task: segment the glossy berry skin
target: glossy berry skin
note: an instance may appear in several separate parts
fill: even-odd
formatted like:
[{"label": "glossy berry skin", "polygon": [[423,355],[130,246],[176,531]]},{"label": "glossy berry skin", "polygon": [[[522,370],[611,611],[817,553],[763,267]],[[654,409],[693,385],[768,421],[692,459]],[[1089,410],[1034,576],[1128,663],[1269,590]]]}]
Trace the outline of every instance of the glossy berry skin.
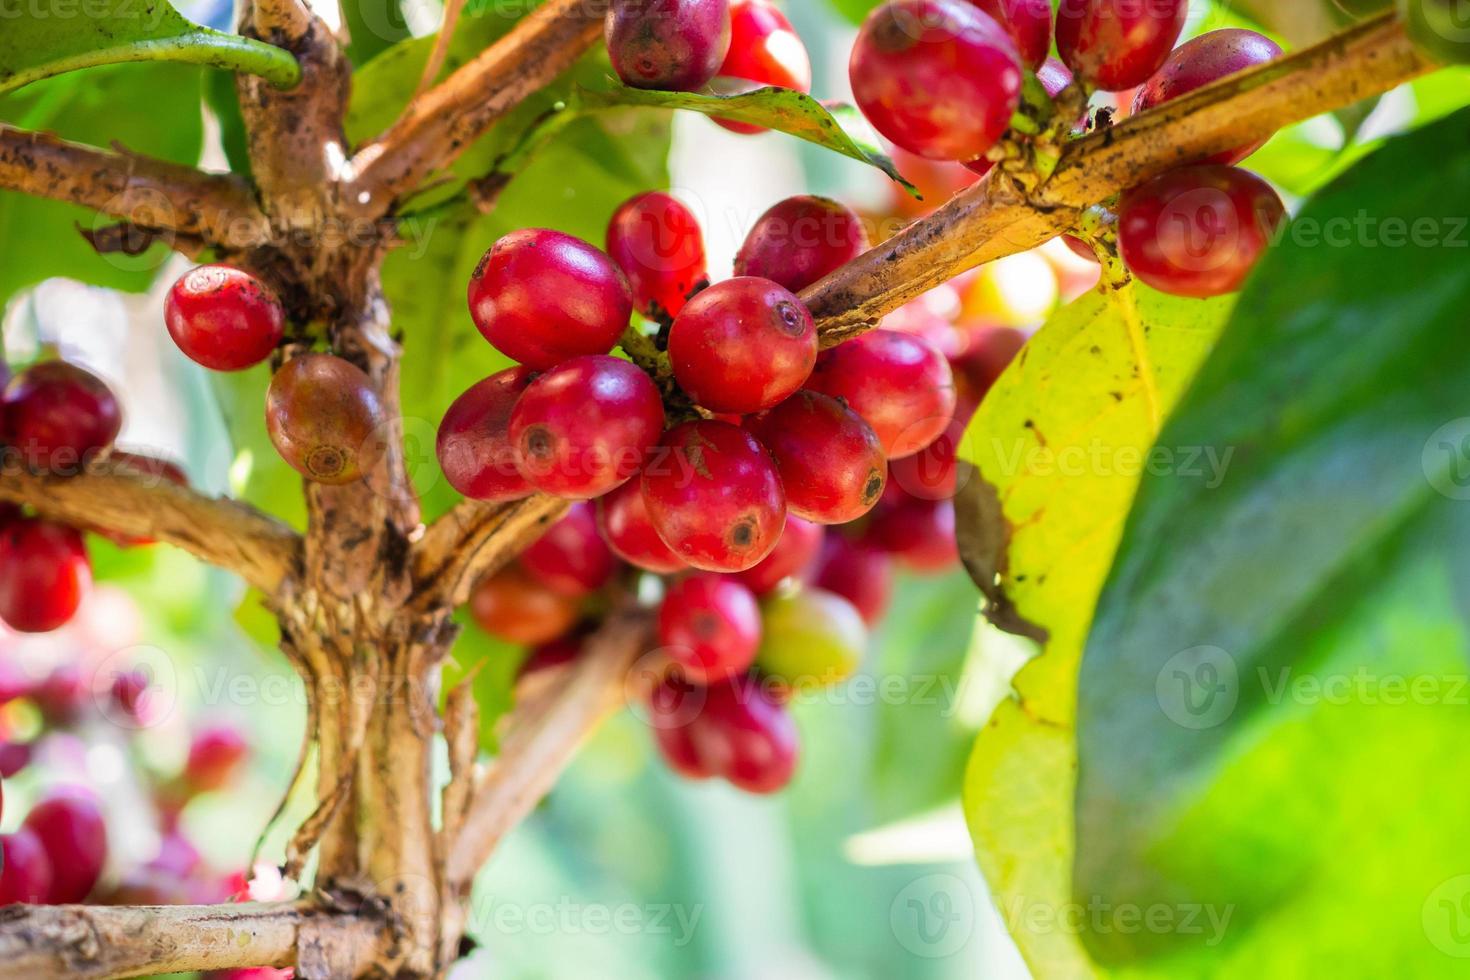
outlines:
[{"label": "glossy berry skin", "polygon": [[562,635],[575,624],[580,611],[580,604],[577,599],[554,592],[544,586],[518,565],[513,565],[479,582],[471,596],[468,608],[473,619],[487,633],[509,642],[527,645],[544,643]]},{"label": "glossy berry skin", "polygon": [[81,902],[92,891],[105,865],[108,849],[106,825],[96,797],[81,787],[62,786],[54,789],[30,811],[23,825],[36,836],[50,860],[53,874],[48,903],[67,904]]},{"label": "glossy berry skin", "polygon": [[352,363],[330,354],[310,353],[289,360],[274,374],[266,395],[266,423],[269,436],[281,457],[308,480],[329,485],[343,485],[362,479],[383,456],[386,415],[367,375]]},{"label": "glossy berry skin", "polygon": [[664,542],[651,522],[645,503],[640,479],[627,482],[597,500],[596,508],[598,528],[612,553],[638,568],[659,574],[670,574],[689,567]]},{"label": "glossy berry skin", "polygon": [[872,427],[890,461],[910,455],[927,446],[945,430],[955,412],[956,394],[951,368],[941,353],[922,338],[894,331],[880,329],[864,334],[823,353],[806,387],[843,400]]},{"label": "glossy berry skin", "polygon": [[688,564],[704,570],[734,572],[753,567],[774,549],[785,525],[786,503],[779,475],[764,447],[749,433],[725,422],[700,420],[678,425],[665,434],[641,479],[648,514],[663,541]]},{"label": "glossy berry skin", "polygon": [[[1056,99],[1073,81],[1073,73],[1058,59],[1047,57],[1035,71],[1038,80],[1049,97]],[[975,175],[984,176],[994,167],[994,161],[986,157],[980,157],[962,164]],[[1085,127],[1087,118],[1084,112],[1078,128]]]},{"label": "glossy berry skin", "polygon": [[46,904],[52,891],[53,871],[50,858],[40,840],[32,831],[23,827],[0,838],[0,892],[0,906],[20,903],[29,904]]},{"label": "glossy berry skin", "polygon": [[731,28],[728,0],[615,0],[609,10],[605,26],[605,42],[613,67],[624,84],[637,88],[670,91],[694,91],[704,86],[715,76],[729,51]]},{"label": "glossy berry skin", "polygon": [[[719,70],[715,85],[721,91],[743,91],[754,87],[772,86],[810,93],[812,81],[812,69],[807,49],[782,11],[767,0],[730,0],[731,40],[727,55]],[[716,117],[715,122],[734,133],[748,134],[764,132],[762,127]]]},{"label": "glossy berry skin", "polygon": [[589,499],[610,491],[636,473],[664,427],[662,399],[655,384],[635,364],[605,355],[591,355],[571,359],[546,372],[529,385],[511,412],[510,435],[518,470],[537,489],[566,498]]},{"label": "glossy berry skin", "polygon": [[885,487],[887,463],[875,432],[857,413],[831,396],[811,391],[800,391],[778,406],[747,420],[746,427],[762,442],[778,465],[790,513],[821,524],[843,524],[861,517],[879,501]]},{"label": "glossy berry skin", "polygon": [[1012,38],[1025,66],[1036,72],[1047,59],[1052,37],[1052,9],[1050,0],[968,0],[991,16]]},{"label": "glossy berry skin", "polygon": [[825,533],[824,528],[819,524],[788,513],[784,530],[774,550],[763,560],[751,568],[735,573],[732,577],[743,584],[759,597],[774,591],[784,581],[802,574],[812,563],[821,548]]},{"label": "glossy berry skin", "polygon": [[523,229],[502,237],[488,250],[471,277],[467,292],[471,316],[483,336],[498,350],[515,361],[537,370],[546,370],[572,357],[609,352],[628,323],[632,310],[632,293],[624,275],[607,255],[580,239],[549,229]]},{"label": "glossy berry skin", "polygon": [[[1281,56],[1282,48],[1265,36],[1247,29],[1230,28],[1207,32],[1185,43],[1172,52],[1164,64],[1135,94],[1132,113],[1137,114],[1226,77],[1255,66],[1267,63]],[[1199,162],[1226,165],[1239,163],[1267,142],[1262,140],[1219,153]]]},{"label": "glossy berry skin", "polygon": [[701,229],[693,212],[671,195],[661,192],[649,192],[635,196],[620,206],[611,218],[606,235],[607,253],[626,275],[632,289],[636,308],[649,317],[677,316],[695,287],[707,279],[705,248]]},{"label": "glossy berry skin", "polygon": [[707,574],[695,574],[679,580],[669,587],[658,612],[657,633],[659,644],[691,682],[706,685],[726,679],[746,670],[754,660],[761,638],[761,612],[751,591],[733,578]]},{"label": "glossy berry skin", "polygon": [[762,214],[748,234],[735,259],[734,275],[758,277],[774,281],[795,294],[869,249],[869,239],[861,218],[851,208],[827,198],[809,195],[800,195],[780,201]]},{"label": "glossy berry skin", "polygon": [[599,533],[593,506],[585,501],[572,504],[566,514],[523,552],[520,562],[532,576],[554,591],[574,597],[584,596],[602,587],[613,577],[617,567],[616,558]]},{"label": "glossy berry skin", "polygon": [[90,588],[91,568],[83,537],[76,529],[37,518],[20,518],[0,529],[0,619],[17,632],[38,633],[55,630],[70,621]]},{"label": "glossy berry skin", "polygon": [[170,289],[165,299],[164,318],[167,329],[180,350],[193,361],[211,370],[234,371],[246,369],[266,360],[280,343],[284,333],[285,315],[280,301],[268,287],[246,272],[224,265],[204,265],[186,272]]},{"label": "glossy berry skin", "polygon": [[103,381],[86,370],[61,360],[34,364],[11,379],[0,402],[0,418],[5,426],[0,441],[18,451],[27,466],[73,476],[89,457],[109,448],[120,431],[122,418],[118,400]]},{"label": "glossy berry skin", "polygon": [[758,679],[744,674],[706,688],[698,712],[692,714],[686,703],[689,685],[671,679],[655,692],[650,704],[658,747],[671,768],[689,778],[722,777],[744,791],[760,794],[774,793],[790,783],[799,757],[799,734],[786,708]]},{"label": "glossy berry skin", "polygon": [[769,408],[793,394],[809,376],[816,361],[818,343],[814,320],[795,294],[771,280],[739,276],[713,285],[691,300],[675,320],[669,336],[668,351],[675,379],[693,399],[711,412],[744,414]]},{"label": "glossy berry skin", "polygon": [[994,19],[964,0],[891,0],[869,14],[854,44],[848,68],[855,100],[865,116],[884,137],[911,152],[930,159],[966,161],[983,156],[1007,130],[1021,99],[1023,75],[1015,43]]},{"label": "glossy berry skin", "polygon": [[911,496],[894,486],[873,513],[864,535],[864,541],[891,556],[901,564],[915,572],[933,574],[945,572],[956,566],[959,558],[955,527],[955,512],[952,500],[927,500]]},{"label": "glossy berry skin", "polygon": [[893,563],[890,557],[874,548],[838,533],[830,533],[825,538],[821,551],[806,577],[812,586],[838,595],[852,603],[866,624],[873,627],[882,619],[891,597],[893,585]]},{"label": "glossy berry skin", "polygon": [[535,377],[535,373],[522,365],[496,373],[472,386],[451,405],[440,423],[436,443],[436,455],[447,480],[454,489],[471,499],[493,502],[511,501],[527,496],[534,490],[517,469],[509,432],[510,416],[516,401]]},{"label": "glossy berry skin", "polygon": [[953,499],[958,488],[958,450],[969,419],[957,416],[935,440],[919,452],[889,463],[888,478],[908,494],[926,500]]},{"label": "glossy berry skin", "polygon": [[1121,255],[1130,272],[1155,289],[1178,296],[1205,298],[1238,291],[1285,218],[1285,207],[1274,189],[1257,175],[1234,167],[1200,166],[1175,170],[1124,194],[1120,210],[1118,238]]},{"label": "glossy berry skin", "polygon": [[804,691],[833,685],[844,681],[856,671],[867,645],[868,635],[861,614],[846,599],[818,588],[807,587],[767,599],[763,606],[764,628],[763,639],[757,657],[757,665],[763,673],[786,689]]},{"label": "glossy berry skin", "polygon": [[193,791],[198,792],[217,790],[227,785],[236,776],[248,753],[248,746],[241,732],[232,725],[215,725],[198,732],[191,742],[184,771],[184,780]]},{"label": "glossy berry skin", "polygon": [[1103,91],[1118,92],[1144,84],[1165,62],[1183,30],[1188,12],[1188,0],[1061,0],[1056,17],[1056,45],[1062,60],[1081,81]]}]

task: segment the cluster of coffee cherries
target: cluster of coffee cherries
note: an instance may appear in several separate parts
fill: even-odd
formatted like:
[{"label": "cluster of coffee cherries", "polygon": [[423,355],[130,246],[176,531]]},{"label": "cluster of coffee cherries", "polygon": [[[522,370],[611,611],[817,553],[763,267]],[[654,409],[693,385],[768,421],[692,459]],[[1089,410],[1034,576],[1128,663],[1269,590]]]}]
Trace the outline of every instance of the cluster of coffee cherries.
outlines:
[{"label": "cluster of coffee cherries", "polygon": [[[184,471],[168,460],[113,448],[123,420],[119,402],[105,382],[83,368],[59,359],[38,361],[9,378],[8,369],[0,362],[0,442],[4,467],[18,467],[60,478],[75,476],[102,460],[115,471],[128,471],[140,478],[186,484]],[[97,531],[123,547],[149,543],[96,528],[80,528],[29,514],[17,505],[0,502],[0,621],[17,632],[36,633],[53,631],[71,620],[91,586],[91,565],[83,531]]]},{"label": "cluster of coffee cherries", "polygon": [[[136,770],[153,804],[159,847],[152,857],[119,871],[111,851],[105,810],[96,791],[79,783],[59,783],[44,790],[15,831],[0,836],[0,904],[205,904],[225,901],[241,890],[242,883],[209,867],[179,823],[183,808],[196,797],[228,787],[238,776],[249,752],[244,738],[235,727],[218,723],[194,731],[181,770],[163,777],[141,766]],[[0,636],[0,649],[8,653],[0,677],[0,777],[11,779],[32,765],[74,763],[83,739],[103,725],[132,736],[154,724],[159,701],[144,669],[88,673],[74,664],[62,664],[35,681],[12,664],[14,637]]]},{"label": "cluster of coffee cherries", "polygon": [[[1025,71],[1031,71],[1053,99],[1075,84],[1087,95],[1099,91],[1117,96],[1115,106],[1141,112],[1280,55],[1280,47],[1260,34],[1242,29],[1213,30],[1175,49],[1188,15],[1188,0],[1062,0],[1054,14],[1051,0],[891,0],[870,13],[855,43],[848,68],[857,104],[876,129],[899,148],[924,159],[959,162],[981,175],[1006,153],[999,147],[1021,102]],[[1230,149],[1172,171],[1126,193],[1107,223],[1129,272],[1151,286],[1171,294],[1203,298],[1237,291],[1285,217],[1285,208],[1276,192],[1261,178],[1235,166],[1258,148],[1260,143]],[[1054,38],[1058,58],[1049,56]]]},{"label": "cluster of coffee cherries", "polygon": [[[679,771],[723,776],[750,790],[773,790],[789,779],[796,749],[782,701],[792,692],[837,682],[855,670],[867,623],[882,615],[895,562],[920,571],[945,571],[957,562],[952,499],[906,477],[919,455],[944,439],[952,475],[956,385],[946,356],[919,333],[879,328],[821,352],[815,323],[797,293],[869,247],[862,219],[838,202],[806,195],[781,201],[756,220],[737,256],[733,278],[710,285],[700,224],[686,206],[666,193],[649,192],[625,202],[610,219],[605,251],[560,232],[532,228],[507,235],[492,246],[472,276],[467,295],[473,320],[490,344],[519,363],[474,385],[451,406],[440,427],[437,455],[449,483],[469,498],[505,502],[539,491],[575,501],[569,513],[513,565],[478,586],[470,610],[486,630],[514,642],[543,646],[529,661],[533,668],[567,659],[579,646],[579,624],[623,566],[666,578],[659,633],[679,684],[695,685],[707,707],[660,742]],[[741,753],[708,747],[697,765],[688,744],[721,745],[760,732],[749,752],[769,764],[757,776],[735,762]],[[608,353],[620,342],[638,363]]]}]

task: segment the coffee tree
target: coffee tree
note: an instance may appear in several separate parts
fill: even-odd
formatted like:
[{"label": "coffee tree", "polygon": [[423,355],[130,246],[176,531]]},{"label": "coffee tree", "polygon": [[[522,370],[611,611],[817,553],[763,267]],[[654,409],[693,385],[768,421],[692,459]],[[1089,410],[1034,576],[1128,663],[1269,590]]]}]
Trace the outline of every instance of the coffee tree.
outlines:
[{"label": "coffee tree", "polygon": [[[236,438],[267,455],[239,501],[201,494],[173,462],[115,446],[127,408],[96,375],[54,356],[15,368],[0,399],[0,617],[14,632],[54,631],[74,616],[90,581],[86,534],[171,545],[238,575],[258,593],[307,692],[315,808],[290,839],[283,876],[311,886],[302,900],[182,904],[142,886],[89,906],[101,859],[73,846],[103,834],[88,800],[61,794],[38,805],[3,850],[0,976],[90,976],[291,967],[299,977],[442,976],[463,954],[470,883],[504,837],[550,789],[584,737],[626,699],[647,717],[659,755],[678,774],[770,794],[793,778],[802,749],[790,701],[850,679],[885,608],[892,563],[928,573],[965,561],[991,623],[1042,644],[978,741],[963,788],[978,857],[1000,899],[1058,907],[1090,896],[1141,909],[1227,906],[1269,923],[1294,885],[1353,891],[1289,866],[1259,890],[1248,880],[1259,859],[1287,864],[1286,834],[1250,834],[1218,798],[1256,790],[1226,770],[1256,737],[1295,764],[1289,737],[1240,678],[1260,666],[1333,656],[1356,630],[1391,629],[1396,589],[1449,587],[1464,518],[1449,509],[1459,457],[1418,450],[1463,404],[1465,262],[1446,235],[1470,185],[1466,115],[1453,113],[1371,153],[1345,150],[1327,187],[1293,186],[1297,225],[1274,184],[1241,166],[1277,131],[1328,112],[1360,125],[1363,102],[1466,58],[1465,5],[1451,0],[1245,8],[1288,47],[1241,25],[1194,32],[1187,0],[895,0],[861,7],[849,68],[855,107],[815,100],[811,65],[790,20],[769,0],[548,0],[512,10],[450,2],[434,38],[387,37],[352,3],[338,32],[298,0],[247,0],[233,35],[194,25],[171,8],[106,1],[62,18],[35,6],[7,19],[0,45],[0,184],[12,209],[26,196],[76,205],[95,217],[51,232],[54,251],[0,275],[6,296],[52,273],[136,289],[153,273],[125,260],[172,250],[195,263],[167,291],[160,327],[236,407]],[[814,195],[780,201],[751,226],[730,278],[711,281],[699,217],[666,189],[667,110],[697,111],[737,134],[776,130],[870,165],[925,202],[878,229],[849,207]],[[1008,923],[1037,976],[1090,976],[1115,965],[1158,970],[1208,953],[1187,929],[1033,928]],[[199,65],[230,170],[197,170],[198,148],[111,132],[89,98],[159,98],[182,65]],[[1029,340],[1005,321],[1007,280],[1058,236],[1096,268],[1087,287]],[[441,683],[465,606],[477,628],[529,649],[506,717],[484,718],[473,677]],[[1412,293],[1386,293],[1362,232],[1329,258],[1300,234],[1332,227],[1355,199],[1413,226]],[[1241,451],[1228,483],[1123,460],[1188,447]],[[216,731],[191,756],[177,793],[217,789],[242,748]],[[545,159],[601,237],[540,226]],[[924,298],[959,277],[980,330],[925,312]],[[1229,676],[1230,709],[1201,722],[1192,687]],[[1333,785],[1310,793],[1318,814],[1382,801]],[[428,417],[435,449],[433,493],[409,457]],[[1464,725],[1433,714],[1415,746],[1449,745]],[[1414,888],[1437,881],[1385,820]],[[1419,962],[1394,925],[1377,937],[1392,963]],[[1256,932],[1225,948],[1240,969],[1263,962]],[[1214,833],[1219,852],[1182,859],[1181,837]],[[437,739],[448,748],[447,782],[430,765]],[[481,730],[499,732],[482,762]]]}]

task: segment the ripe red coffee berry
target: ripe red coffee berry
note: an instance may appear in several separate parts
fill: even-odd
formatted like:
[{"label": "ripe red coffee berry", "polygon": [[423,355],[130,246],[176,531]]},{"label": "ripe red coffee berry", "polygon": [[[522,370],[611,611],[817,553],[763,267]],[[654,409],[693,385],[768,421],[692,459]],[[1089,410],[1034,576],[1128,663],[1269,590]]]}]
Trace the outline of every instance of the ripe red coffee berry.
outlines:
[{"label": "ripe red coffee berry", "polygon": [[873,626],[881,620],[887,608],[893,589],[893,563],[889,556],[871,546],[854,540],[841,533],[829,533],[825,539],[821,551],[808,576],[811,585],[845,598],[857,609],[866,624]]},{"label": "ripe red coffee berry", "polygon": [[54,789],[31,810],[22,826],[36,836],[50,861],[53,875],[47,902],[53,904],[80,903],[92,891],[105,865],[108,849],[106,825],[96,796],[82,787],[62,786]]},{"label": "ripe red coffee berry", "polygon": [[5,426],[0,441],[18,451],[29,467],[74,476],[88,458],[110,447],[120,431],[122,418],[117,398],[103,381],[86,370],[61,360],[34,364],[11,379],[0,402],[0,418]]},{"label": "ripe red coffee berry", "polygon": [[[807,49],[782,11],[768,0],[730,0],[731,38],[728,53],[718,72],[715,84],[721,91],[736,92],[763,86],[774,86],[810,93],[812,80],[812,69]],[[716,117],[715,121],[726,129],[743,134],[763,133],[763,127]]]},{"label": "ripe red coffee berry", "polygon": [[579,502],[572,505],[564,516],[523,552],[521,562],[527,571],[553,591],[576,597],[584,596],[602,587],[612,578],[617,566],[616,558],[599,533],[592,504]]},{"label": "ripe red coffee berry", "polygon": [[215,725],[197,732],[191,742],[184,772],[184,780],[194,792],[203,792],[217,790],[227,785],[236,776],[248,753],[248,746],[241,732],[233,725]]},{"label": "ripe red coffee berry", "polygon": [[515,403],[536,375],[529,368],[518,366],[498,372],[472,386],[450,406],[439,426],[436,444],[436,455],[447,480],[458,492],[471,499],[494,502],[515,500],[529,495],[533,489],[517,469],[509,432],[510,416]]},{"label": "ripe red coffee berry", "polygon": [[733,578],[707,574],[682,578],[670,586],[659,609],[657,624],[658,640],[671,660],[681,668],[692,682],[707,685],[745,671],[753,662],[761,640],[761,614],[752,591]]},{"label": "ripe red coffee berry", "polygon": [[[1133,104],[1133,114],[1139,113],[1246,69],[1272,61],[1283,54],[1281,47],[1267,37],[1249,29],[1231,28],[1207,32],[1183,44],[1170,54],[1164,64],[1136,93]],[[1265,144],[1264,140],[1234,148],[1205,159],[1200,162],[1227,165],[1239,163]]]},{"label": "ripe red coffee berry", "polygon": [[281,457],[308,480],[329,485],[349,484],[363,478],[381,458],[384,451],[386,417],[369,377],[352,363],[330,354],[309,353],[290,360],[275,373],[266,394],[266,423],[269,436]]},{"label": "ripe red coffee berry", "polygon": [[284,332],[285,314],[280,301],[270,289],[250,274],[226,265],[205,265],[190,270],[174,283],[166,297],[164,313],[166,327],[180,350],[189,358],[207,368],[218,371],[243,370],[266,360],[281,341]]},{"label": "ripe red coffee berry", "polygon": [[1130,271],[1149,286],[1172,295],[1201,298],[1227,294],[1239,289],[1285,219],[1285,207],[1274,189],[1260,177],[1238,168],[1209,165],[1177,169],[1124,194],[1120,211],[1118,238],[1121,256]]},{"label": "ripe red coffee berry", "polygon": [[698,284],[707,279],[705,248],[701,229],[692,211],[671,195],[661,192],[649,192],[634,197],[619,207],[610,221],[606,237],[608,253],[626,275],[632,287],[636,307],[649,317],[676,316]]},{"label": "ripe red coffee berry", "polygon": [[1118,92],[1141,85],[1162,67],[1182,32],[1188,14],[1188,0],[1061,0],[1056,15],[1056,45],[1062,60],[1080,80],[1102,91]]},{"label": "ripe red coffee berry", "polygon": [[1015,43],[1023,63],[1034,71],[1038,70],[1047,59],[1052,39],[1052,9],[1050,0],[969,0],[994,19],[1010,36]]},{"label": "ripe red coffee berry", "polygon": [[92,697],[88,679],[83,677],[80,668],[73,664],[62,664],[51,671],[31,692],[31,696],[48,726],[58,727],[70,725],[80,720]]},{"label": "ripe red coffee berry", "polygon": [[821,524],[843,524],[861,517],[879,501],[885,487],[887,463],[875,432],[856,412],[831,396],[812,391],[800,391],[776,407],[746,420],[746,427],[761,441],[777,464],[790,512]]},{"label": "ripe red coffee berry", "polygon": [[810,566],[821,547],[825,532],[821,525],[788,513],[784,530],[775,548],[768,556],[752,568],[736,573],[732,577],[744,584],[758,596],[766,595],[776,589],[783,581],[799,575]]},{"label": "ripe red coffee berry", "polygon": [[955,528],[955,514],[952,500],[926,500],[910,496],[895,485],[874,511],[864,535],[864,541],[878,548],[912,570],[921,573],[937,573],[947,571],[956,565],[959,559]]},{"label": "ripe red coffee berry", "polygon": [[546,372],[529,385],[512,410],[510,433],[519,471],[536,488],[565,498],[590,499],[610,491],[636,473],[664,427],[662,399],[655,384],[634,364],[606,355],[590,355],[569,360]]},{"label": "ripe red coffee berry", "polygon": [[769,408],[793,394],[809,376],[816,361],[818,343],[814,321],[804,305],[791,291],[767,279],[739,276],[711,286],[690,301],[675,320],[669,336],[668,351],[676,381],[697,403],[713,412],[743,414]]},{"label": "ripe red coffee berry", "polygon": [[581,654],[583,647],[583,639],[581,635],[574,634],[557,638],[535,647],[517,669],[517,678],[521,679],[565,666],[575,661]]},{"label": "ripe red coffee berry", "polygon": [[0,619],[16,631],[30,633],[48,632],[64,625],[74,616],[91,585],[91,568],[83,537],[76,529],[37,518],[20,518],[0,529]]},{"label": "ripe red coffee berry", "polygon": [[958,488],[958,450],[969,418],[968,413],[965,418],[956,417],[936,439],[917,453],[889,463],[889,479],[910,495],[927,500],[952,499]]},{"label": "ripe red coffee berry", "polygon": [[647,704],[649,722],[654,731],[655,743],[666,764],[678,775],[691,780],[703,780],[717,776],[718,758],[704,758],[708,749],[718,749],[720,743],[700,734],[699,718],[706,698],[705,688],[672,671],[649,692]]},{"label": "ripe red coffee berry", "polygon": [[649,516],[663,541],[688,564],[705,570],[735,572],[752,567],[772,551],[780,537],[786,517],[786,503],[779,476],[766,450],[754,437],[739,427],[714,420],[699,420],[678,425],[665,434],[642,476],[642,487]]},{"label": "ripe red coffee berry", "polygon": [[931,159],[967,161],[984,156],[1007,130],[1020,101],[1023,77],[1017,46],[1001,26],[985,12],[963,0],[892,0],[870,13],[855,41],[848,68],[855,100],[865,116],[883,136],[906,150]]},{"label": "ripe red coffee berry", "polygon": [[[1073,81],[1073,75],[1062,62],[1054,58],[1047,57],[1036,71],[1036,77],[1049,97],[1056,99]],[[987,157],[980,157],[963,163],[967,169],[977,175],[984,176],[993,168],[995,162]],[[1086,127],[1087,115],[1084,111],[1076,128],[1080,130]]]},{"label": "ripe red coffee berry", "polygon": [[50,859],[39,838],[30,830],[23,827],[10,834],[0,836],[0,906],[20,903],[29,904],[46,904],[52,891],[53,872]]},{"label": "ripe red coffee berry", "polygon": [[580,602],[575,598],[554,592],[539,582],[519,565],[515,564],[481,581],[471,595],[469,610],[473,619],[487,633],[509,642],[526,645],[545,643],[566,633],[575,623],[580,612]]},{"label": "ripe red coffee berry", "polygon": [[471,317],[486,340],[507,356],[535,370],[545,370],[573,357],[609,352],[632,316],[632,294],[626,279],[609,256],[580,239],[549,229],[525,229],[505,235],[489,249],[473,273],[467,290]]},{"label": "ripe red coffee berry", "polygon": [[786,787],[794,774],[799,754],[799,736],[794,722],[784,704],[757,678],[749,674],[743,674],[707,689],[703,712],[692,736],[706,760],[713,756],[724,778],[739,789],[758,794],[774,793]]},{"label": "ripe red coffee berry", "polygon": [[614,554],[638,568],[660,574],[670,574],[689,567],[664,542],[655,529],[648,514],[642,490],[641,480],[632,479],[597,500],[597,522],[603,537]]},{"label": "ripe red coffee berry", "polygon": [[715,76],[727,54],[730,43],[730,14],[727,0],[613,0],[605,23],[605,43],[614,69],[625,84],[637,88],[673,91],[694,91],[704,86]]},{"label": "ripe red coffee berry", "polygon": [[758,218],[736,256],[734,270],[736,276],[752,276],[772,280],[795,294],[869,249],[869,240],[861,218],[851,208],[825,197],[802,195],[779,201]]},{"label": "ripe red coffee berry", "polygon": [[916,336],[882,329],[864,334],[823,353],[806,387],[843,400],[872,427],[890,461],[918,452],[937,438],[953,418],[956,402],[954,381],[948,362],[933,345]]}]

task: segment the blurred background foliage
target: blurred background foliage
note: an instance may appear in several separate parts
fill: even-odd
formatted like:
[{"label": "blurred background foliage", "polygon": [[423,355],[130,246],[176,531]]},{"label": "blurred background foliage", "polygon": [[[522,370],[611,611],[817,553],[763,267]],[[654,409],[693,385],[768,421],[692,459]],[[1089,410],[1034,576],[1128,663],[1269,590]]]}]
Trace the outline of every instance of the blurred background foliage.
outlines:
[{"label": "blurred background foliage", "polygon": [[[626,712],[597,734],[539,812],[505,845],[477,883],[470,931],[482,947],[457,969],[465,977],[973,978],[1026,975],[978,873],[959,800],[971,744],[1032,648],[975,622],[976,591],[961,572],[935,579],[902,577],[862,674],[845,692],[797,708],[805,758],[792,789],[772,800],[675,780],[655,760],[643,723]],[[409,243],[390,257],[383,278],[405,346],[403,400],[410,467],[430,518],[456,501],[432,458],[436,422],[457,393],[505,364],[471,327],[463,287],[483,250],[508,229],[551,226],[598,243],[614,206],[639,190],[673,186],[703,219],[715,277],[725,275],[744,231],[767,206],[795,192],[831,193],[878,217],[914,214],[898,187],[873,168],[776,133],[736,138],[697,114],[631,108],[575,119],[532,155],[486,215],[455,200],[460,182],[486,175],[575,81],[596,85],[608,72],[599,50],[464,155],[454,181],[413,204],[403,226]],[[130,411],[121,444],[182,460],[197,487],[240,495],[299,525],[304,518],[298,480],[268,445],[260,412],[265,370],[208,378],[162,340],[161,291],[186,264],[158,244],[137,256],[97,256],[77,232],[97,219],[75,208],[0,192],[0,292],[8,357],[22,363],[48,345],[96,370],[121,392]],[[75,655],[95,664],[131,657],[162,665],[176,710],[138,741],[143,766],[165,773],[178,766],[189,726],[201,718],[236,720],[249,734],[255,754],[247,781],[226,793],[202,798],[185,811],[185,828],[221,872],[242,869],[294,768],[303,723],[300,687],[275,649],[274,621],[237,582],[166,549],[120,549],[93,543],[99,589],[76,626],[42,640],[0,636],[0,654],[36,673]],[[57,76],[0,99],[0,120],[78,140],[216,168],[245,168],[239,111],[226,73],[194,66],[139,63]],[[1391,137],[1470,103],[1470,70],[1445,70],[1363,107],[1286,129],[1249,163],[1299,203]],[[354,139],[371,135],[395,117],[415,85],[441,12],[434,0],[347,2],[356,72],[349,128]],[[123,747],[102,738],[62,741],[11,782],[4,830],[45,784],[81,779],[103,788],[119,832],[114,865],[144,858],[157,839],[128,815],[139,803]],[[846,99],[846,57],[855,28],[874,0],[801,0],[786,7],[812,54],[817,97]],[[1212,4],[1195,0],[1190,31],[1254,23],[1294,44],[1311,41],[1342,21],[1338,2]],[[488,748],[521,654],[468,627],[446,672],[446,684],[475,668]],[[447,72],[502,33],[523,5],[470,2],[451,49]],[[179,6],[194,21],[229,30],[229,3],[206,0]],[[287,828],[309,805],[297,798],[266,839],[262,855],[279,858]],[[1084,305],[1061,312],[1051,330],[1089,321]],[[1076,622],[1071,684],[1087,624]],[[1092,587],[1095,596],[1112,552],[1107,544]],[[1017,785],[1049,770],[1004,772]],[[1029,819],[1023,804],[1006,812],[1018,823]],[[1120,526],[1133,490],[1115,508]],[[26,719],[6,720],[23,736]]]}]

